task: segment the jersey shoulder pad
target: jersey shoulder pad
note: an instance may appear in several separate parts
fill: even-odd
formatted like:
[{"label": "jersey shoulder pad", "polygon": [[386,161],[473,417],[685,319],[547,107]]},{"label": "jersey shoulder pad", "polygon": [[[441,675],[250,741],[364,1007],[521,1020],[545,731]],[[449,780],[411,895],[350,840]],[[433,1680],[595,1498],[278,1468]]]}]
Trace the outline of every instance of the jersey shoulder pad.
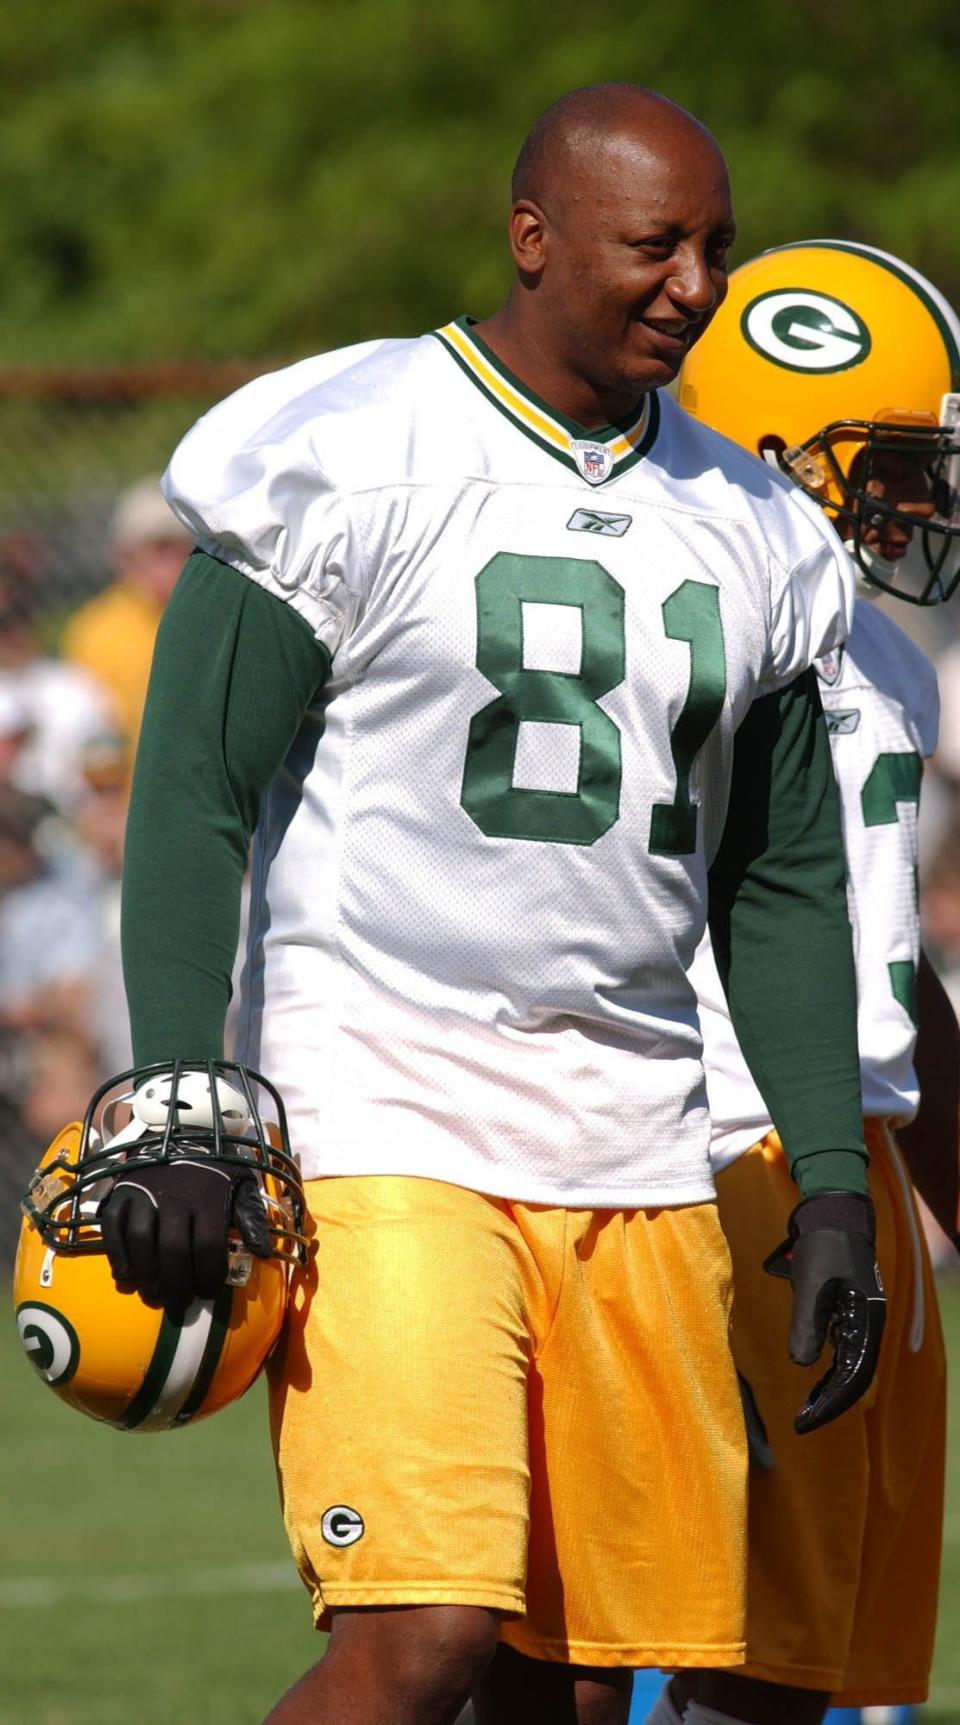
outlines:
[{"label": "jersey shoulder pad", "polygon": [[161,485],[168,502],[203,550],[250,575],[282,597],[301,595],[301,607],[309,616],[312,603],[328,594],[328,571],[335,564],[339,579],[350,581],[350,524],[342,501],[353,473],[370,471],[363,463],[364,438],[355,421],[369,425],[374,403],[382,405],[390,393],[391,379],[403,369],[418,342],[372,341],[311,358],[253,381],[213,408],[189,431],[174,453]]}]

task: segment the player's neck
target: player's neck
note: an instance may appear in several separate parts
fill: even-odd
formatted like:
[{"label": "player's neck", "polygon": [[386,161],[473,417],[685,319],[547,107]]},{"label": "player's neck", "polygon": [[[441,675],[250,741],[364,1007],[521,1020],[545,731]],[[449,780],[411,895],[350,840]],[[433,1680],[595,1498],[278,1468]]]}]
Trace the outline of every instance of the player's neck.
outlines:
[{"label": "player's neck", "polygon": [[641,397],[628,392],[599,390],[567,366],[548,344],[544,334],[511,298],[493,316],[476,324],[473,331],[526,388],[536,394],[550,407],[589,431],[630,419],[638,411]]}]

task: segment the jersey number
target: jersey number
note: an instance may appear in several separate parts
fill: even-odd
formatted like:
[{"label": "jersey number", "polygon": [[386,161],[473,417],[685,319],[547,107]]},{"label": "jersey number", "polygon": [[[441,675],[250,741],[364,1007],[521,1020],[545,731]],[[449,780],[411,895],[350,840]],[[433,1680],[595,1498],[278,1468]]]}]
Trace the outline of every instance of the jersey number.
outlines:
[{"label": "jersey number", "polygon": [[[878,757],[862,788],[861,803],[864,823],[867,827],[897,823],[901,804],[918,805],[923,767],[920,756],[913,751],[883,753]],[[911,960],[888,961],[888,972],[894,996],[916,1026],[917,965]]]},{"label": "jersey number", "polygon": [[[461,792],[462,807],[487,836],[591,845],[614,825],[619,814],[622,769],[620,729],[597,702],[625,679],[624,589],[597,561],[498,553],[476,577],[478,669],[500,693],[471,720]],[[690,797],[689,778],[693,760],[719,717],[725,695],[726,667],[717,588],[687,579],[664,602],[662,610],[665,635],[690,643],[690,683],[686,699],[670,735],[676,774],[673,802],[653,805],[648,848],[657,854],[686,855],[695,851],[697,810]],[[579,765],[576,790],[529,789],[513,784],[521,725],[530,722],[573,727],[579,732]],[[576,607],[580,614],[580,664],[577,672],[528,668],[524,663],[524,604]]]}]

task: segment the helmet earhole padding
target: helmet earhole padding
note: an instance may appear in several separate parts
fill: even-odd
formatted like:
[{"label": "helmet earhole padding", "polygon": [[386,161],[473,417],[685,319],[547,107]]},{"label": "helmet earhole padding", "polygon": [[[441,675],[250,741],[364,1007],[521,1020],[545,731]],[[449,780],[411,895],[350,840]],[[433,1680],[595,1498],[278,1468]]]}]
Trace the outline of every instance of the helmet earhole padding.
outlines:
[{"label": "helmet earhole padding", "polygon": [[782,468],[786,445],[785,440],[777,434],[769,433],[760,436],[757,441],[757,452],[761,459],[769,465],[778,468]]}]

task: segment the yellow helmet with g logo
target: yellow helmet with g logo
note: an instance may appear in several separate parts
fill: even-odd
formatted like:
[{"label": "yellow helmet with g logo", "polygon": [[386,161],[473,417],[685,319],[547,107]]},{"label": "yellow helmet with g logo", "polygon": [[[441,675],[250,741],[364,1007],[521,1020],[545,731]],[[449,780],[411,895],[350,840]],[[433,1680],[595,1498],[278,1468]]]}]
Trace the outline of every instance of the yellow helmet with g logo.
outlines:
[{"label": "yellow helmet with g logo", "polygon": [[727,300],[682,367],[678,397],[685,410],[786,472],[825,507],[869,581],[913,603],[932,604],[948,598],[960,580],[960,321],[941,293],[915,269],[887,253],[858,243],[816,239],[772,249],[732,272]]},{"label": "yellow helmet with g logo", "polygon": [[[262,1076],[229,1062],[181,1062],[126,1072],[99,1087],[83,1121],[67,1125],[48,1148],[22,1202],[23,1218],[14,1273],[17,1330],[25,1353],[39,1375],[69,1407],[124,1430],[143,1432],[174,1428],[211,1415],[242,1395],[254,1380],[280,1334],[295,1268],[305,1262],[302,1182],[289,1150],[283,1105],[277,1091]],[[106,1256],[99,1213],[101,1201],[119,1171],[173,1162],[188,1149],[227,1167],[240,1164],[254,1172],[273,1250],[267,1259],[252,1255],[234,1231],[228,1238],[228,1281],[214,1300],[196,1299],[180,1311],[146,1303],[135,1291],[118,1288]],[[274,1118],[264,1121],[261,1106]]]}]

